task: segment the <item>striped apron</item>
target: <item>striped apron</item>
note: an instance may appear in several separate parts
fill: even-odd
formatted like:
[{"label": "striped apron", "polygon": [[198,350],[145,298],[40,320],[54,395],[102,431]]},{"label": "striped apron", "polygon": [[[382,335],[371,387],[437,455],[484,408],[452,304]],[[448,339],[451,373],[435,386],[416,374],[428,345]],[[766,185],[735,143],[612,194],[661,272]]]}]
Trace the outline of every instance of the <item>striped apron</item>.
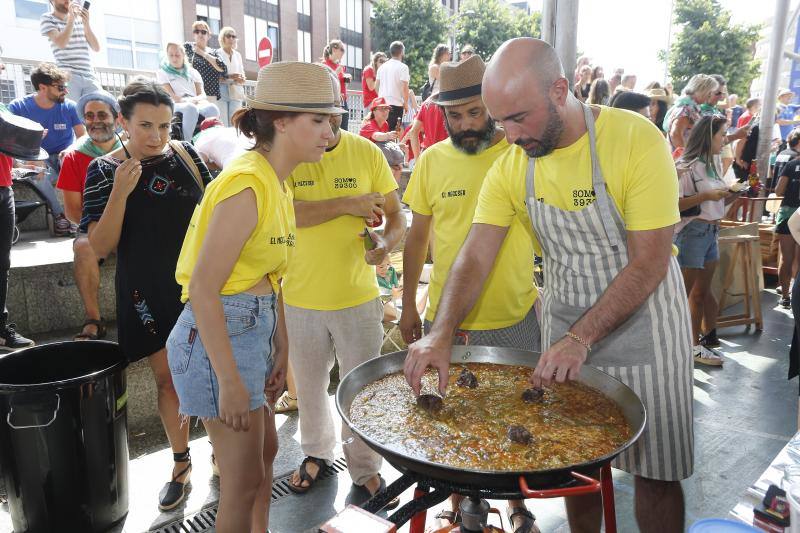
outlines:
[{"label": "striped apron", "polygon": [[[676,258],[671,256],[667,276],[638,310],[624,323],[592,347],[587,363],[611,375],[633,389],[645,405],[647,416],[645,431],[637,442],[614,461],[613,466],[642,477],[667,481],[681,480],[691,476],[693,469],[692,362],[690,318],[683,280]],[[533,228],[543,251],[545,281],[543,295],[542,350],[563,337],[569,329],[599,298],[628,261],[624,222],[608,194],[597,156],[594,118],[590,108],[584,105],[585,122],[588,128],[595,202],[580,211],[567,211],[537,201],[534,186],[535,158],[529,160],[526,178],[527,206]]]}]

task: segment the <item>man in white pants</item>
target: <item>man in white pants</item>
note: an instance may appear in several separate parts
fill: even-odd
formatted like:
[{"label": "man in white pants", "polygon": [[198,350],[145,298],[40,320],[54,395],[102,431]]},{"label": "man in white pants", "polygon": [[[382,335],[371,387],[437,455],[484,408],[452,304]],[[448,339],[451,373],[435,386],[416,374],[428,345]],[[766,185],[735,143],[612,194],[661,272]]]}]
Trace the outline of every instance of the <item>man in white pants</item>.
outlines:
[{"label": "man in white pants", "polygon": [[[382,323],[383,307],[380,300],[374,265],[379,264],[401,239],[406,227],[396,190],[397,184],[380,149],[368,140],[341,130],[341,116],[330,120],[334,135],[321,162],[300,164],[285,183],[293,190],[297,226],[296,243],[290,268],[283,282],[286,318],[290,349],[289,356],[295,379],[300,417],[301,447],[306,457],[290,481],[291,490],[300,493],[308,492],[325,464],[333,461],[336,436],[328,397],[329,373],[336,358],[341,376],[362,362],[379,356],[383,335]],[[379,474],[381,459],[343,425],[341,438],[351,477],[355,485],[361,488],[365,499],[378,492],[385,484]],[[370,231],[375,247],[365,252],[365,241],[360,235],[366,222],[383,215],[386,223],[383,236]]]}]

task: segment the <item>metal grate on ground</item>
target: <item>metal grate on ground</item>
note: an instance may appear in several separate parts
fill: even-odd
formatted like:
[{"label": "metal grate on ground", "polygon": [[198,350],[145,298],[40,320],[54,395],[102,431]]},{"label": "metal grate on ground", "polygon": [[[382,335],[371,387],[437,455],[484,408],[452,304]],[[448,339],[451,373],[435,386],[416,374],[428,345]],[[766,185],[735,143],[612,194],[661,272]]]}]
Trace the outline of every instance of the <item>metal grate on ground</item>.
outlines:
[{"label": "metal grate on ground", "polygon": [[[214,504],[191,516],[169,524],[159,529],[151,531],[151,533],[200,533],[213,531],[218,505]],[[275,502],[294,494],[289,487],[292,473],[291,472],[273,480],[271,495],[271,504]],[[336,459],[319,474],[317,481],[336,476],[347,469],[346,460],[341,457]]]}]

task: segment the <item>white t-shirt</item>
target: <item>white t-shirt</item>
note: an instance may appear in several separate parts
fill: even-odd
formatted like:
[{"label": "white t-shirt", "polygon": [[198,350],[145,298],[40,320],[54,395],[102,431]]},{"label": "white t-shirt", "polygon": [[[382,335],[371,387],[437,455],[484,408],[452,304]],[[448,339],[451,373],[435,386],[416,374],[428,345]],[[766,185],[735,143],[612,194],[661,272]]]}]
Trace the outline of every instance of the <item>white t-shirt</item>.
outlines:
[{"label": "white t-shirt", "polygon": [[174,92],[179,97],[193,97],[197,95],[195,83],[200,83],[202,88],[203,82],[200,73],[195,69],[187,65],[189,77],[188,80],[181,76],[169,73],[161,69],[156,70],[156,81],[160,84],[169,84]]},{"label": "white t-shirt", "polygon": [[379,83],[378,96],[385,98],[389,105],[398,106],[403,106],[402,82],[408,83],[410,79],[409,66],[394,58],[381,65],[377,72],[376,79]]},{"label": "white t-shirt", "polygon": [[221,168],[225,168],[232,160],[243,154],[247,150],[253,147],[254,141],[238,134],[234,127],[214,127],[201,133],[194,142],[194,148],[210,162]]},{"label": "white t-shirt", "polygon": [[[222,47],[217,50],[218,55],[226,65],[228,74],[238,74],[245,75],[243,64],[242,56],[237,50],[233,50],[230,59],[229,57]],[[244,92],[241,85],[233,84],[229,84],[229,92],[231,100],[244,100]]]}]

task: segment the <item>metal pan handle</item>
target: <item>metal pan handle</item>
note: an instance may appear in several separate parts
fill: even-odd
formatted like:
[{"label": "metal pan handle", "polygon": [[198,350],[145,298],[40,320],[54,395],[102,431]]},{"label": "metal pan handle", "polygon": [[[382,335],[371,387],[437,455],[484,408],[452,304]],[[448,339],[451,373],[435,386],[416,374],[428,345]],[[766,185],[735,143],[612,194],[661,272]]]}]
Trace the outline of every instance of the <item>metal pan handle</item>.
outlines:
[{"label": "metal pan handle", "polygon": [[51,418],[48,422],[44,424],[32,425],[23,425],[19,426],[15,425],[11,422],[13,411],[13,405],[9,407],[9,411],[7,415],[7,424],[12,428],[17,430],[22,429],[27,429],[42,428],[50,426],[55,420],[58,412],[60,408],[60,395],[56,393],[55,395],[56,399],[56,405]]},{"label": "metal pan handle", "polygon": [[526,498],[546,499],[597,493],[601,491],[601,482],[595,479],[576,472],[571,472],[571,475],[577,480],[587,484],[574,487],[570,487],[557,489],[539,490],[530,490],[524,476],[520,476],[519,481],[521,492]]}]

